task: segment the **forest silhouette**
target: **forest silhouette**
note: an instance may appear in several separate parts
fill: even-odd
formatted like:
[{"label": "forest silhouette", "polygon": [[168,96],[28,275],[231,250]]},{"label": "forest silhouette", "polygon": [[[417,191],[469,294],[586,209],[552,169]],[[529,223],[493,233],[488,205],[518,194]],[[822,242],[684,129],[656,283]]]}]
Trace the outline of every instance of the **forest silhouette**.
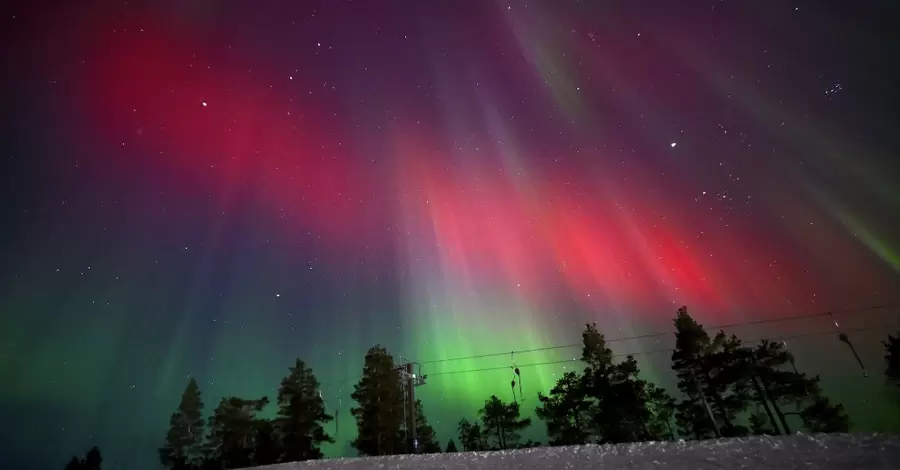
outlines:
[{"label": "forest silhouette", "polygon": [[[474,416],[459,420],[456,437],[442,447],[426,417],[421,400],[410,401],[406,391],[410,384],[403,365],[397,363],[389,351],[377,344],[367,351],[361,376],[351,396],[356,404],[351,410],[359,434],[351,443],[360,456],[495,450],[594,443],[605,444],[683,439],[697,440],[758,435],[788,435],[799,431],[811,433],[847,433],[852,421],[842,405],[831,401],[820,386],[820,378],[797,370],[793,356],[784,343],[767,340],[752,345],[722,331],[712,335],[681,306],[674,319],[675,343],[670,365],[677,378],[677,396],[652,382],[641,378],[638,363],[631,354],[619,360],[595,324],[586,324],[582,334],[582,372],[567,371],[547,394],[538,393],[537,417],[546,428],[547,444],[521,439],[522,431],[536,423],[521,416],[521,388],[516,396],[517,380],[510,381],[514,400],[507,402],[492,394]],[[335,442],[324,427],[335,418],[327,413],[314,371],[299,357],[281,382],[275,400],[277,415],[271,419],[260,417],[270,398],[224,397],[206,420],[202,393],[195,379],[188,382],[158,453],[159,462],[170,470],[202,470],[240,468],[324,458],[320,445]],[[884,340],[886,386],[900,393],[900,333]],[[101,470],[102,459],[99,448],[93,446],[84,457],[73,456],[65,470]],[[515,367],[514,374],[521,384],[520,371]],[[843,334],[838,338],[853,347]]]}]

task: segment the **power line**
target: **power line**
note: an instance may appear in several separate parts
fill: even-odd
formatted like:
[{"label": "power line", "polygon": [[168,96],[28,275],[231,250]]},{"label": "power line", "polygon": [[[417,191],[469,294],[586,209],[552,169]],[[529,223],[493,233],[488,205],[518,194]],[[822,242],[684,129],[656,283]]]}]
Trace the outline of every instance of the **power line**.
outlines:
[{"label": "power line", "polygon": [[[483,372],[503,370],[508,370],[511,366],[508,365],[504,366],[497,366],[474,369],[447,371],[437,372],[426,374],[430,378],[436,376]],[[813,337],[834,334],[831,330],[826,332],[806,333],[769,338],[760,338],[753,341],[760,341],[768,339],[770,341],[784,341],[806,337]],[[569,359],[557,360],[522,364],[517,364],[516,367],[522,368],[561,364],[577,362],[581,362],[581,358],[573,358]],[[674,351],[674,348],[661,348],[647,351],[640,351],[628,353],[616,353],[611,356],[616,357],[646,355],[650,355]],[[893,326],[892,324],[882,324],[878,325],[851,329],[842,329],[846,333],[850,333],[878,329]]]},{"label": "power line", "polygon": [[[705,329],[721,329],[780,322],[821,317],[890,308],[895,307],[888,304],[840,310],[790,316],[771,319],[758,320],[738,323],[706,327]],[[483,354],[440,359],[420,362],[423,365],[474,359],[480,359],[503,356],[511,354],[520,354],[581,347],[582,342],[535,348]],[[610,343],[633,340],[653,338],[675,333],[671,331],[608,339],[605,343]],[[431,372],[430,376],[437,375]]]}]

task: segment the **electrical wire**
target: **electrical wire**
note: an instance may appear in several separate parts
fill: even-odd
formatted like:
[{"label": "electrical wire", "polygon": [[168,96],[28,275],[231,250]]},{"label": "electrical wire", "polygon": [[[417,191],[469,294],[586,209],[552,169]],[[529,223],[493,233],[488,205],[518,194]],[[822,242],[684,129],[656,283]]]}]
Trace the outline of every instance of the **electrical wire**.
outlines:
[{"label": "electrical wire", "polygon": [[[716,330],[746,326],[822,317],[891,308],[896,306],[888,304],[856,308],[790,316],[737,323],[704,327],[707,330]],[[512,354],[520,354],[573,348],[584,346],[581,342],[567,344],[492,353],[439,359],[419,362],[422,365],[436,364],[440,363],[496,357]],[[624,341],[654,338],[675,333],[672,331],[654,333],[616,338],[606,340],[606,344]],[[436,375],[432,372],[429,376]]]},{"label": "electrical wire", "polygon": [[[496,366],[474,369],[433,372],[428,374],[429,379],[436,376],[485,372],[502,370],[506,370],[510,366]],[[820,336],[834,334],[833,330],[824,332],[806,333],[768,338],[761,338],[752,341],[760,341],[764,340],[775,341],[785,341],[799,338]],[[558,360],[520,364],[516,367],[520,368],[533,367],[581,362],[581,358],[571,358],[569,359]],[[630,353],[616,353],[611,356],[613,357],[636,356],[641,355],[650,355],[675,351],[674,348],[662,348],[654,350],[632,352]],[[880,324],[873,326],[841,330],[846,333],[850,333],[884,328],[896,325],[893,324]]]}]

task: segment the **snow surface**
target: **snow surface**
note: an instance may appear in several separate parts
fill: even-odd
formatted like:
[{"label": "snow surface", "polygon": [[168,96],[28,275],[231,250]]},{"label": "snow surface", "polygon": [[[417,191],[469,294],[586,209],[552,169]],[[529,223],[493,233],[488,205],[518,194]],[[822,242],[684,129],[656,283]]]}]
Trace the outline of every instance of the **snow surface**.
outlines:
[{"label": "snow surface", "polygon": [[900,436],[843,434],[839,435],[799,435],[784,437],[759,437],[702,441],[655,442],[612,445],[595,445],[529,448],[520,450],[334,459],[291,463],[258,467],[254,470],[278,470],[449,469],[482,469],[486,470],[539,469],[555,470],[578,469],[669,469],[678,470],[723,469],[730,470],[743,469],[766,470],[789,469],[827,470],[876,469],[900,469]]}]

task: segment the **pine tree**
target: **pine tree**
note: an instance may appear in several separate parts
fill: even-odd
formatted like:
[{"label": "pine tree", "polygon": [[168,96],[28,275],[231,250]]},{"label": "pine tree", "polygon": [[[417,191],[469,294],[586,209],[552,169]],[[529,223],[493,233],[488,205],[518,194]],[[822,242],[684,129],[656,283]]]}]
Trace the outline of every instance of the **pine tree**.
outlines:
[{"label": "pine tree", "polygon": [[252,466],[255,464],[253,456],[256,446],[256,433],[259,424],[257,416],[265,407],[268,403],[268,398],[264,397],[254,400],[249,400],[236,397],[230,397],[222,399],[208,422],[209,432],[208,441],[209,451],[208,458],[225,468],[239,468]]},{"label": "pine tree", "polygon": [[323,443],[335,441],[324,431],[324,425],[335,418],[326,413],[324,401],[319,390],[320,385],[311,368],[307,367],[299,357],[287,376],[282,379],[278,393],[278,417],[274,423],[281,437],[285,453],[280,461],[289,462],[323,458],[319,446]]},{"label": "pine tree", "polygon": [[458,425],[458,437],[464,450],[469,452],[487,450],[487,445],[484,432],[482,432],[481,425],[478,423],[470,423],[465,419],[461,419]]},{"label": "pine tree", "polygon": [[376,345],[367,351],[362,375],[351,396],[358,404],[350,410],[357,423],[358,435],[351,444],[361,454],[370,456],[400,454],[405,452],[407,448],[403,431],[404,427],[404,394],[401,381],[401,375],[392,358],[386,349]]},{"label": "pine tree", "polygon": [[[663,405],[667,402],[665,392],[646,381],[639,378],[638,364],[632,355],[617,364],[613,363],[613,353],[607,346],[604,337],[593,324],[587,324],[583,334],[583,345],[582,360],[586,365],[583,379],[586,389],[586,396],[592,401],[591,410],[591,431],[605,443],[617,443],[659,439],[665,434],[660,420],[666,409]],[[654,407],[651,400],[659,401],[659,406]],[[655,411],[660,411],[660,416],[656,415]]]},{"label": "pine tree", "polygon": [[170,426],[167,433],[164,446],[158,450],[161,464],[172,470],[187,470],[197,468],[201,463],[203,456],[203,444],[204,423],[202,415],[203,403],[200,390],[195,379],[191,378],[183,393],[177,411],[170,416]]},{"label": "pine tree", "polygon": [[591,402],[587,399],[585,386],[583,377],[574,372],[569,371],[562,376],[548,395],[537,394],[541,405],[536,408],[536,415],[545,422],[550,445],[569,445],[584,444],[589,434],[590,413],[589,413]]},{"label": "pine tree", "polygon": [[66,464],[65,470],[83,470],[83,461],[76,456],[73,456],[70,461]]},{"label": "pine tree", "polygon": [[433,428],[428,422],[426,418],[421,400],[416,400],[415,406],[416,430],[416,438],[418,442],[418,453],[441,453],[440,445]]},{"label": "pine tree", "polygon": [[820,395],[815,397],[813,402],[803,409],[799,413],[806,429],[811,432],[818,433],[845,433],[849,432],[850,426],[850,420],[842,405],[838,404],[832,404],[828,398]]},{"label": "pine tree", "polygon": [[452,439],[450,439],[447,444],[444,452],[447,453],[454,453],[458,452],[458,450],[455,441]]},{"label": "pine tree", "polygon": [[[786,365],[793,362],[793,356],[788,352],[783,343],[764,340],[754,349],[745,348],[748,376],[747,380],[758,385],[761,403],[768,413],[769,404],[785,434],[791,434],[792,430],[787,420],[787,415],[799,415],[806,429],[813,432],[849,432],[849,419],[841,405],[833,405],[823,394],[818,376],[810,377]],[[770,418],[771,424],[776,429],[774,419]],[[785,411],[786,407],[798,411]]]},{"label": "pine tree", "polygon": [[[676,348],[672,355],[672,367],[678,379],[678,388],[687,398],[677,405],[676,418],[680,428],[686,433],[700,439],[711,437],[717,428],[723,436],[729,437],[745,435],[749,429],[737,424],[737,418],[746,408],[751,398],[744,371],[741,367],[741,341],[734,336],[728,337],[721,330],[712,340],[700,324],[688,314],[686,307],[680,307],[674,321],[676,329]],[[716,422],[712,422],[706,408],[707,404]]]},{"label": "pine tree", "polygon": [[652,383],[647,383],[645,387],[646,404],[650,412],[650,421],[648,426],[652,439],[671,440],[676,440],[677,434],[673,423],[676,406],[676,401],[665,389]]},{"label": "pine tree", "polygon": [[520,408],[518,402],[505,403],[493,394],[485,403],[484,407],[479,411],[485,435],[495,437],[496,447],[501,449],[515,448],[520,437],[519,432],[531,425],[531,418],[520,419]]}]

